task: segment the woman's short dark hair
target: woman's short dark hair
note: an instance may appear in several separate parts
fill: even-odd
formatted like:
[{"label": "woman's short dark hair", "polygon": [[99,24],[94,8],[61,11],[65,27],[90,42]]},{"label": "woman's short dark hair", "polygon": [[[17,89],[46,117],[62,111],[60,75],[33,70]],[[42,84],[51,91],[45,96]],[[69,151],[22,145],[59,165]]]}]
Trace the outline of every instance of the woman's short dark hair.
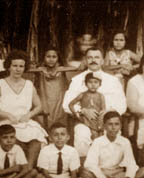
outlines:
[{"label": "woman's short dark hair", "polygon": [[143,72],[144,60],[144,55],[143,55],[140,62],[138,72],[140,74],[144,73]]},{"label": "woman's short dark hair", "polygon": [[13,51],[9,53],[5,61],[4,62],[4,67],[7,71],[9,69],[13,60],[21,59],[25,61],[25,71],[27,71],[29,67],[29,58],[28,54],[24,51],[20,50],[13,50]]},{"label": "woman's short dark hair", "polygon": [[116,117],[120,118],[119,119],[121,123],[121,115],[116,111],[110,111],[108,112],[104,115],[104,116],[103,120],[104,124],[109,120],[112,118]]}]

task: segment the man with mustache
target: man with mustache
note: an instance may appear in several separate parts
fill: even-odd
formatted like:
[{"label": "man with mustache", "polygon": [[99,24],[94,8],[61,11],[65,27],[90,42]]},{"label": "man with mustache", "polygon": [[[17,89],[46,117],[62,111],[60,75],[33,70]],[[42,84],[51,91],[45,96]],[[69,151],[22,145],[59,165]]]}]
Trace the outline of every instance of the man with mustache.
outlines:
[{"label": "man with mustache", "polygon": [[[101,76],[102,81],[101,86],[102,87],[99,87],[98,91],[104,95],[105,99],[106,107],[106,111],[111,110],[115,110],[121,114],[125,112],[127,107],[125,95],[121,84],[117,78],[116,77],[104,72],[101,68],[103,64],[104,60],[103,57],[103,53],[101,49],[100,48],[92,47],[86,51],[86,64],[88,68],[87,70],[83,72],[72,78],[72,82],[71,83],[68,90],[66,91],[63,103],[63,107],[66,113],[71,113],[69,109],[69,103],[77,96],[82,92],[86,92],[87,88],[84,81],[87,73],[92,72],[97,75]],[[81,123],[75,126],[74,131],[74,145],[81,157],[87,156],[87,152],[91,143],[92,143],[90,129],[85,125]],[[96,111],[93,109],[89,109],[85,108],[81,109],[79,105],[75,105],[75,112],[80,112],[78,113],[82,114],[89,119],[95,119],[96,117]]]}]

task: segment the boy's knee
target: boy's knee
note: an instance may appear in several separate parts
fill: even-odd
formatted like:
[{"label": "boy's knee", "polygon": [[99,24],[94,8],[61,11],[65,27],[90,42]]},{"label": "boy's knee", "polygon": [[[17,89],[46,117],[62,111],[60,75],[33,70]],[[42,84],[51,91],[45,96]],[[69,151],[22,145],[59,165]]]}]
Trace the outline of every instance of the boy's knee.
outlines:
[{"label": "boy's knee", "polygon": [[81,172],[80,175],[81,178],[96,178],[96,176],[90,171],[84,168]]},{"label": "boy's knee", "polygon": [[36,176],[38,173],[39,172],[35,169],[32,169],[30,172],[32,176]]},{"label": "boy's knee", "polygon": [[144,167],[141,167],[137,172],[135,178],[140,178],[144,177]]},{"label": "boy's knee", "polygon": [[45,176],[40,173],[38,174],[37,174],[36,178],[45,178]]},{"label": "boy's knee", "polygon": [[30,171],[26,174],[27,175],[23,177],[25,178],[32,178],[37,176],[38,175],[38,171],[36,169],[33,169],[29,170]]},{"label": "boy's knee", "polygon": [[87,125],[81,124],[77,124],[74,129],[74,134],[77,135],[82,136],[86,136],[90,137],[91,136],[91,132],[89,128],[90,127],[85,126]]}]

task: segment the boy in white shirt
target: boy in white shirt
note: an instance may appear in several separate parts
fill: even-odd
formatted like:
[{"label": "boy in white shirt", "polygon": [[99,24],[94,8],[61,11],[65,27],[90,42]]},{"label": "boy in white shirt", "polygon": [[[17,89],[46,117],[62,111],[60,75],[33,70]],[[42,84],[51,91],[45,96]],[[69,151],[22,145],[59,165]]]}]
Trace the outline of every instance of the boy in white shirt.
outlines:
[{"label": "boy in white shirt", "polygon": [[80,166],[80,162],[78,153],[75,148],[71,147],[66,144],[69,139],[69,136],[67,128],[63,124],[59,123],[54,123],[56,124],[53,124],[50,130],[50,136],[52,143],[42,149],[39,155],[37,166],[41,170],[41,174],[38,175],[37,178],[45,177],[48,178],[77,178],[77,173]]},{"label": "boy in white shirt", "polygon": [[111,112],[107,112],[104,116],[104,119],[105,135],[102,136],[94,140],[93,144],[92,145],[89,150],[86,160],[84,164],[84,169],[81,176],[83,178],[96,178],[94,177],[101,178],[126,178],[143,177],[144,175],[144,170],[142,167],[140,170],[136,164],[133,154],[131,145],[128,139],[120,135],[121,123],[121,117],[118,112],[114,111],[109,111]]},{"label": "boy in white shirt", "polygon": [[[29,170],[28,169],[28,164],[24,153],[21,147],[16,144],[16,131],[14,127],[10,125],[5,124],[5,125],[0,126],[0,178],[31,178],[33,176],[29,174],[33,173]],[[26,174],[26,177],[25,176]]]}]

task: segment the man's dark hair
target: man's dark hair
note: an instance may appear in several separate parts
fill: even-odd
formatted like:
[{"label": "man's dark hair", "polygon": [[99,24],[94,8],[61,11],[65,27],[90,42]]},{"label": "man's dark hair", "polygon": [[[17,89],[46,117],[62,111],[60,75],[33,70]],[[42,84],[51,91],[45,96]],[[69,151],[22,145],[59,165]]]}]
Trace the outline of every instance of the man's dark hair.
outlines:
[{"label": "man's dark hair", "polygon": [[86,50],[85,54],[86,56],[88,52],[91,51],[100,51],[103,57],[104,55],[103,49],[98,46],[93,46],[95,47],[92,47]]},{"label": "man's dark hair", "polygon": [[104,115],[104,116],[103,120],[104,124],[109,120],[112,118],[116,117],[120,118],[119,119],[121,123],[121,115],[116,111],[110,111],[108,112]]}]

